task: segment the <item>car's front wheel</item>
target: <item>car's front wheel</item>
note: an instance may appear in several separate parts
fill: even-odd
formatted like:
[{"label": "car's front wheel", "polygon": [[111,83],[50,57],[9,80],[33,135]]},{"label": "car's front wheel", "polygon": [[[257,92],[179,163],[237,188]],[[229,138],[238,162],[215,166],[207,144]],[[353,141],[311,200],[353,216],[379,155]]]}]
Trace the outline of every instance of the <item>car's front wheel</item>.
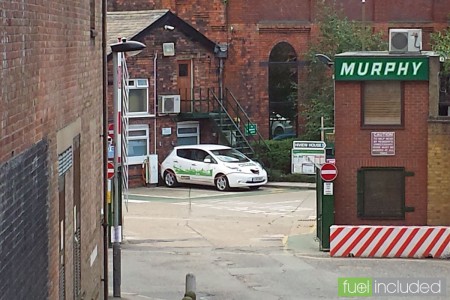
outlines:
[{"label": "car's front wheel", "polygon": [[218,175],[215,180],[215,185],[217,190],[221,191],[225,191],[229,190],[229,185],[227,177],[224,175]]},{"label": "car's front wheel", "polygon": [[173,171],[169,170],[164,173],[164,182],[167,187],[176,187],[178,184],[175,173]]}]

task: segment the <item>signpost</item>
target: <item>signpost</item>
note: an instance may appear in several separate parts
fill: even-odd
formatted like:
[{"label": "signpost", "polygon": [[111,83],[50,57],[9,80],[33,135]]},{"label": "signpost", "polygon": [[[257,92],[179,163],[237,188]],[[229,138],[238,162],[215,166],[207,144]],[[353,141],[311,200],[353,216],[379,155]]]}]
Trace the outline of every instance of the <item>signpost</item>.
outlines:
[{"label": "signpost", "polygon": [[326,153],[325,149],[326,145],[324,141],[293,141],[292,158],[292,164],[291,171],[292,173],[307,174],[316,174],[316,166],[320,165],[325,163]]},{"label": "signpost", "polygon": [[371,155],[374,156],[391,156],[395,155],[395,132],[371,132]]},{"label": "signpost", "polygon": [[114,124],[112,123],[111,122],[108,126],[108,135],[113,141],[114,137]]},{"label": "signpost", "polygon": [[108,162],[107,165],[107,169],[108,169],[107,173],[107,177],[108,179],[112,179],[114,176],[114,164],[112,162]]},{"label": "signpost", "polygon": [[335,80],[353,81],[378,80],[391,80],[404,81],[408,80],[419,81],[419,80],[426,81],[429,79],[429,63],[428,58],[424,56],[408,57],[396,56],[384,57],[380,56],[366,57],[354,57],[339,55],[335,57],[334,71],[335,69]]},{"label": "signpost", "polygon": [[330,163],[326,163],[321,166],[320,173],[322,179],[327,182],[332,181],[333,181],[336,179],[338,171],[335,165]]},{"label": "signpost", "polygon": [[248,136],[256,135],[257,133],[257,124],[251,123],[247,123],[249,124],[245,124],[245,135]]}]

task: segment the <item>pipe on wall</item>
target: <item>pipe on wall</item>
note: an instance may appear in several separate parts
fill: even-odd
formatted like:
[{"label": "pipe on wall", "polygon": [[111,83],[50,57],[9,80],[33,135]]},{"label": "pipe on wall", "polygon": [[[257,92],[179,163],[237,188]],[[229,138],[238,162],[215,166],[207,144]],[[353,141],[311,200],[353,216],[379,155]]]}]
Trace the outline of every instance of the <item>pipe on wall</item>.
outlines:
[{"label": "pipe on wall", "polygon": [[108,143],[108,114],[107,109],[108,105],[107,100],[107,53],[106,49],[107,23],[107,0],[102,0],[102,72],[103,86],[102,90],[103,120],[103,171],[103,221],[102,219],[103,232],[103,299],[108,299],[108,227],[108,219],[107,221],[108,211],[107,197],[108,189],[107,175]]},{"label": "pipe on wall", "polygon": [[154,61],[154,66],[153,64],[154,70],[154,154],[157,154],[157,58],[158,54],[156,50],[155,52]]}]

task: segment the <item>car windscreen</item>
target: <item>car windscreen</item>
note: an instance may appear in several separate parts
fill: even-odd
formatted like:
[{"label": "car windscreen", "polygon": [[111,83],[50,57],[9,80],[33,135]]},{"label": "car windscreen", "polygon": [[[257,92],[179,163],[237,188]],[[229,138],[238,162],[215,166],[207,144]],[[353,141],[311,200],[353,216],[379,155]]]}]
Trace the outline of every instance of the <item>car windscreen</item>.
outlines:
[{"label": "car windscreen", "polygon": [[238,151],[234,149],[221,149],[217,150],[211,150],[212,153],[220,160],[224,162],[232,163],[234,162],[239,163],[244,162],[248,162],[250,161],[245,155]]}]

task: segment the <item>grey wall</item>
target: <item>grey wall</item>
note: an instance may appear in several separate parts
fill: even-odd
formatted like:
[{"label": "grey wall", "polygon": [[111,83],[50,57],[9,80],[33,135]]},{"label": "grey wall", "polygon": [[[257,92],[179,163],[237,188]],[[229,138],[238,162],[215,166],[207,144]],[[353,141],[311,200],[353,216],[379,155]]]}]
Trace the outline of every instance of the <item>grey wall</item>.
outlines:
[{"label": "grey wall", "polygon": [[46,141],[41,141],[19,155],[0,165],[0,299],[48,299],[48,210],[49,188],[49,173],[47,160],[48,145]]}]

